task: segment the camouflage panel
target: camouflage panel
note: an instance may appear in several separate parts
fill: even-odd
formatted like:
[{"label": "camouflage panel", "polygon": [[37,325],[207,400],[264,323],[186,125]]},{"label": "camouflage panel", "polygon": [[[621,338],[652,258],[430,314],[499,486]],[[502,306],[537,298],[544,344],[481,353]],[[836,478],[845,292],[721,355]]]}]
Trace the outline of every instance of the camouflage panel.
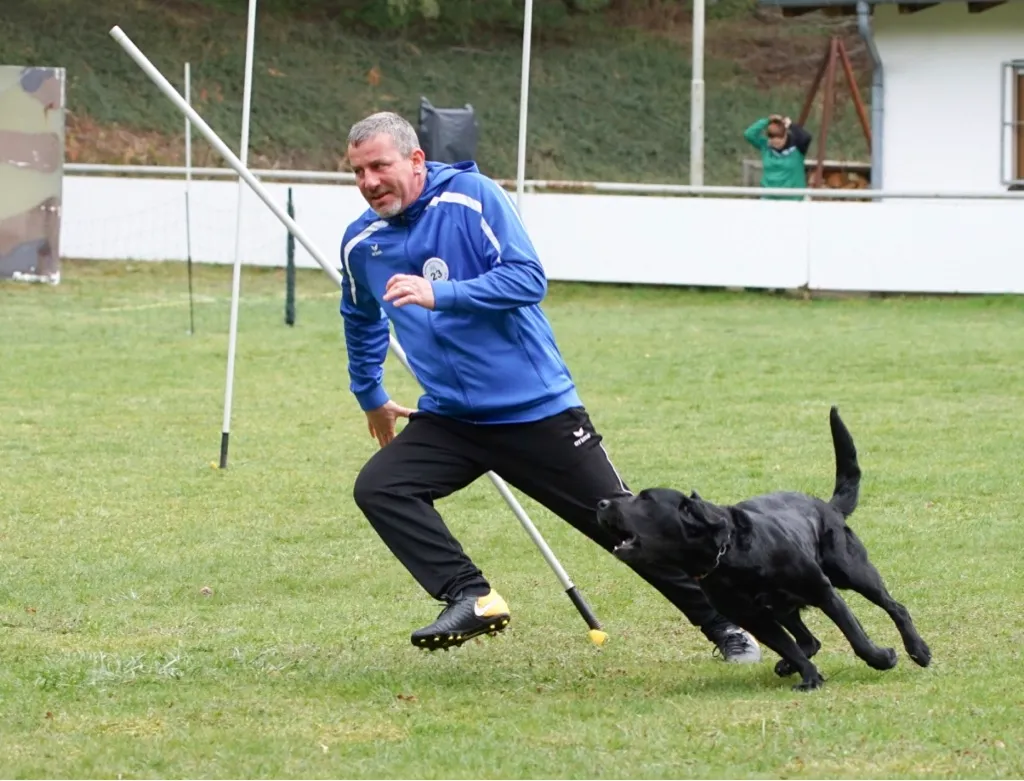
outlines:
[{"label": "camouflage panel", "polygon": [[15,66],[0,66],[0,279],[14,279],[55,283],[59,282],[59,246],[64,145],[65,73],[62,68],[34,68]]}]

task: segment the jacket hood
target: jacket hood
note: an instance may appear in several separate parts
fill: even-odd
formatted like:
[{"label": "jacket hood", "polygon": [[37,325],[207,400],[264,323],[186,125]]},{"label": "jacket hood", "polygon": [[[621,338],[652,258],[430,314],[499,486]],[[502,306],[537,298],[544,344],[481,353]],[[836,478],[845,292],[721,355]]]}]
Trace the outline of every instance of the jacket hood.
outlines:
[{"label": "jacket hood", "polygon": [[426,161],[427,176],[421,196],[390,221],[395,222],[411,221],[417,219],[433,198],[447,189],[447,183],[454,177],[462,173],[480,173],[478,166],[472,161],[464,161],[452,164]]}]

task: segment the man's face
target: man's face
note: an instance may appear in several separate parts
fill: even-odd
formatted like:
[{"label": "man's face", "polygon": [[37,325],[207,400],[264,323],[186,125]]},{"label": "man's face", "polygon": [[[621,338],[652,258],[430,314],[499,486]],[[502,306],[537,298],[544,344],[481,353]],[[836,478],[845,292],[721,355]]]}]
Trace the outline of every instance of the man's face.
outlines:
[{"label": "man's face", "polygon": [[777,150],[782,149],[786,142],[787,132],[784,126],[778,123],[774,123],[768,127],[767,139],[770,146]]},{"label": "man's face", "polygon": [[424,152],[416,148],[408,158],[402,156],[391,137],[385,133],[373,137],[356,146],[349,145],[348,158],[360,191],[370,206],[380,217],[387,218],[399,214],[417,198],[422,190],[424,167]]}]

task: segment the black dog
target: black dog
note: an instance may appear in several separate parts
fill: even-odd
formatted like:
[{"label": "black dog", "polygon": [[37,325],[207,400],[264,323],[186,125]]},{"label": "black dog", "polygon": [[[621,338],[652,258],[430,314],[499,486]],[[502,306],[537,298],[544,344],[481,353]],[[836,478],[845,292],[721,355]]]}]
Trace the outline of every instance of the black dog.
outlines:
[{"label": "black dog", "polygon": [[930,664],[931,652],[917,631],[906,608],[891,597],[860,540],[845,521],[857,505],[861,473],[853,440],[834,406],[829,416],[836,461],[835,491],[829,502],[798,492],[779,492],[760,496],[729,506],[718,506],[699,497],[664,488],[647,489],[634,496],[599,502],[598,521],[619,541],[613,552],[623,561],[678,566],[699,582],[714,607],[782,657],[774,671],[784,677],[799,671],[803,681],[793,688],[804,691],[820,687],[824,679],[810,659],[822,646],[801,620],[800,611],[811,606],[819,608],[840,628],[858,656],[874,669],[885,670],[896,666],[896,651],[874,645],[835,588],[854,590],[885,610],[895,623],[909,656],[922,668]]}]

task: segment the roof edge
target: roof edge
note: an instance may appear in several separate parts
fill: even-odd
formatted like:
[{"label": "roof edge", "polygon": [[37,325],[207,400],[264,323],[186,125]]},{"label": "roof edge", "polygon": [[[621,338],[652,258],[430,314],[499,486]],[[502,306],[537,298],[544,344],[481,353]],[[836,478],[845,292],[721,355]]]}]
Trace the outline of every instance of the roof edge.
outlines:
[{"label": "roof edge", "polygon": [[[757,0],[757,5],[763,8],[772,7],[781,9],[784,16],[797,16],[818,11],[822,11],[830,15],[850,14],[855,13],[858,5],[857,0]],[[940,4],[961,3],[966,5],[969,13],[977,13],[1006,4],[1009,0],[864,0],[872,8],[882,5],[897,6],[901,13],[916,13]]]},{"label": "roof edge", "polygon": [[[870,6],[885,5],[893,5],[924,8],[940,4],[953,3],[963,3],[969,6],[992,7],[1005,4],[1009,0],[865,0]],[[759,6],[790,8],[857,6],[857,0],[756,0]]]}]

